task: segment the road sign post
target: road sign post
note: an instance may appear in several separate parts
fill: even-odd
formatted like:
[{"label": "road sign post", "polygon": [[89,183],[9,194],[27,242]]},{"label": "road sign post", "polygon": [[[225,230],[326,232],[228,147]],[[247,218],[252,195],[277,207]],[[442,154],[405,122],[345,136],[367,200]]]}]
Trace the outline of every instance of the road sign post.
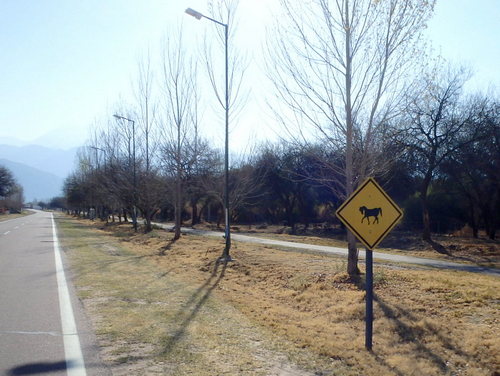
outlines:
[{"label": "road sign post", "polygon": [[372,351],[373,315],[373,255],[371,250],[366,249],[366,284],[365,288],[366,292],[365,322],[365,349]]},{"label": "road sign post", "polygon": [[402,217],[403,213],[402,211],[373,178],[367,178],[347,199],[339,208],[336,213],[337,216],[366,247],[366,281],[365,285],[366,297],[366,310],[365,319],[366,323],[365,338],[365,346],[367,350],[372,350],[373,316],[373,256],[372,251],[394,227]]}]

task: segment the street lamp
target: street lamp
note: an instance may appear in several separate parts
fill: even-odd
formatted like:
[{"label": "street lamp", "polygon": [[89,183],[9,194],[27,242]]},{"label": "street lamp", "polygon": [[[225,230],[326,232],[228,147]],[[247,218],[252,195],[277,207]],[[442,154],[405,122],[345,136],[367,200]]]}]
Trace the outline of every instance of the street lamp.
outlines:
[{"label": "street lamp", "polygon": [[100,166],[99,165],[98,153],[96,152],[100,151],[104,153],[105,153],[105,150],[101,148],[94,146],[90,145],[89,147],[95,151],[95,156],[97,168],[99,169]]},{"label": "street lamp", "polygon": [[117,119],[121,120],[125,120],[132,123],[132,130],[133,152],[132,150],[133,158],[133,223],[134,231],[137,232],[137,213],[136,204],[137,200],[136,193],[137,189],[136,184],[137,186],[136,177],[136,161],[135,138],[135,120],[130,119],[116,114],[112,115]]},{"label": "street lamp", "polygon": [[199,20],[205,18],[219,25],[224,27],[225,43],[225,163],[224,205],[225,223],[225,236],[226,244],[220,260],[224,262],[230,261],[232,260],[229,253],[231,246],[229,215],[229,182],[228,165],[229,153],[228,149],[229,129],[229,108],[228,85],[228,25],[207,16],[188,7],[184,12]]},{"label": "street lamp", "polygon": [[[106,151],[100,147],[89,145],[89,148],[94,150],[95,152],[96,170],[100,170],[99,160],[98,155],[98,151],[100,151],[104,153],[106,153]],[[103,221],[104,219],[104,214],[105,208],[104,210],[104,205],[101,205],[99,216]],[[99,177],[103,175],[101,173],[96,175],[94,178],[98,181]],[[97,212],[98,205],[95,205],[95,211]],[[103,201],[99,200],[99,194],[98,196],[98,201]]]}]

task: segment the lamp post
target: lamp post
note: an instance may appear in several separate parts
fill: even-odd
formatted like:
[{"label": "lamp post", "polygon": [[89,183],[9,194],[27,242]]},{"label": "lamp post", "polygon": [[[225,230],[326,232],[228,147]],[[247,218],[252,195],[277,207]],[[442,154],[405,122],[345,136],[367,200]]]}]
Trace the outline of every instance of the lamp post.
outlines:
[{"label": "lamp post", "polygon": [[[100,168],[99,164],[98,151],[105,153],[105,150],[101,148],[94,146],[90,145],[89,147],[95,151],[95,155],[96,167],[97,165],[96,170],[99,170]],[[104,208],[102,204],[100,208],[102,210],[99,214],[100,217],[103,221],[104,213]],[[97,173],[95,177],[96,181],[99,176]],[[98,205],[95,205],[95,209],[97,212],[98,206]],[[99,196],[98,194],[98,198],[99,200]]]},{"label": "lamp post", "polygon": [[229,182],[228,165],[229,153],[228,149],[229,129],[229,105],[228,82],[228,25],[200,13],[188,7],[184,12],[199,20],[205,18],[219,25],[224,27],[225,45],[225,155],[224,168],[225,172],[224,193],[224,204],[225,226],[225,238],[226,244],[222,256],[220,257],[220,261],[227,262],[232,260],[229,253],[231,246],[230,228],[229,205]]},{"label": "lamp post", "polygon": [[95,151],[95,156],[97,168],[99,169],[100,165],[99,167],[98,152],[99,151],[103,151],[101,152],[105,153],[105,150],[101,148],[94,146],[88,146]]},{"label": "lamp post", "polygon": [[134,231],[137,232],[137,213],[136,204],[137,200],[136,195],[137,188],[136,175],[136,161],[135,138],[135,120],[130,119],[116,114],[112,115],[117,119],[121,120],[125,120],[132,123],[132,140],[133,144],[132,148],[133,148],[132,154],[133,162],[133,223]]}]

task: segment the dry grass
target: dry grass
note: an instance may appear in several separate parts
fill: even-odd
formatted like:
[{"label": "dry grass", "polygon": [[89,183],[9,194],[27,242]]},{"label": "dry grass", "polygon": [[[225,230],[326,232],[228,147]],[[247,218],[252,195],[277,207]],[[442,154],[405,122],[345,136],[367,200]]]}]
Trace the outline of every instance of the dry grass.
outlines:
[{"label": "dry grass", "polygon": [[26,210],[24,210],[20,213],[4,214],[0,214],[0,222],[1,222],[18,218],[33,214],[34,213]]},{"label": "dry grass", "polygon": [[[58,219],[62,244],[71,263],[76,287],[86,309],[93,322],[100,345],[102,358],[110,367],[114,375],[143,375],[147,374],[192,375],[309,375],[307,371],[293,364],[284,350],[286,343],[276,344],[270,333],[256,325],[230,304],[216,294],[228,270],[221,265],[215,266],[206,272],[186,270],[185,265],[174,262],[168,253],[165,257],[158,254],[165,251],[158,246],[167,244],[164,232],[158,237],[153,234],[136,236],[130,244],[126,235],[130,234],[128,228],[115,227],[113,236],[94,228],[88,223],[67,219]],[[202,253],[206,251],[205,239],[198,239],[190,248],[194,247]],[[314,360],[314,355],[306,352],[300,356]]]},{"label": "dry grass", "polygon": [[64,244],[76,272],[76,282],[82,298],[95,321],[105,360],[113,365],[115,374],[183,374],[302,375],[307,374],[330,375],[493,375],[500,372],[499,325],[500,280],[496,277],[448,271],[394,270],[376,266],[374,341],[374,352],[364,351],[364,290],[347,279],[343,258],[280,251],[272,248],[240,243],[234,244],[232,253],[236,261],[225,266],[213,263],[223,248],[223,241],[186,235],[174,243],[168,243],[169,234],[161,231],[146,235],[131,233],[128,227],[111,227],[98,231],[80,222],[60,219]]}]

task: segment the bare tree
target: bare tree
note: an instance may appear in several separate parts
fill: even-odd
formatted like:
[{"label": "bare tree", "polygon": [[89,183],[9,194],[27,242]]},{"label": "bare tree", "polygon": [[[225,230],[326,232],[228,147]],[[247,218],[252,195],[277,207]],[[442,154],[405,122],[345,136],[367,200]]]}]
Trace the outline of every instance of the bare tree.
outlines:
[{"label": "bare tree", "polygon": [[500,208],[500,104],[494,96],[488,97],[478,95],[473,97],[464,104],[468,106],[472,106],[471,110],[476,114],[472,117],[475,121],[470,121],[466,126],[464,140],[471,139],[470,143],[463,145],[448,157],[441,167],[440,171],[450,178],[449,182],[461,193],[461,203],[467,208],[468,222],[472,229],[474,238],[478,238],[481,221],[489,238],[494,240],[496,231],[500,224],[500,219],[497,214]]},{"label": "bare tree", "polygon": [[7,206],[11,212],[21,213],[25,198],[24,195],[24,190],[22,186],[18,184],[16,184],[13,190],[10,194],[6,199],[5,202]]},{"label": "bare tree", "polygon": [[182,219],[183,199],[183,190],[182,183],[184,174],[192,158],[188,151],[190,142],[197,137],[197,117],[194,113],[197,109],[196,102],[198,98],[196,91],[196,65],[192,58],[187,57],[183,47],[182,29],[179,29],[174,37],[169,36],[166,40],[163,58],[163,81],[162,88],[163,92],[165,113],[162,130],[163,134],[163,143],[162,148],[163,162],[169,172],[174,175],[175,184],[174,193],[175,221],[174,240],[179,239]]},{"label": "bare tree", "polygon": [[139,208],[143,214],[145,222],[145,232],[150,232],[152,229],[152,219],[154,215],[158,210],[162,199],[160,192],[165,191],[161,187],[158,170],[159,166],[155,157],[157,154],[159,146],[159,136],[157,131],[156,122],[157,105],[154,94],[154,73],[151,67],[151,60],[149,54],[139,63],[139,71],[138,78],[136,82],[135,92],[137,107],[137,114],[136,116],[138,128],[138,141],[141,166],[142,167],[138,174],[138,185],[140,189],[138,193],[138,203]]},{"label": "bare tree", "polygon": [[[236,219],[240,209],[247,207],[258,198],[262,197],[262,189],[264,176],[263,172],[254,170],[254,167],[257,162],[255,157],[256,153],[252,151],[247,154],[242,154],[233,158],[232,163],[229,169],[228,180],[228,187],[230,200],[229,205],[231,209],[231,220]],[[203,157],[205,170],[199,169],[200,174],[199,178],[205,188],[205,195],[211,199],[219,208],[218,213],[217,226],[220,226],[221,220],[225,217],[223,187],[225,184],[225,172],[223,167],[222,154],[215,151],[206,150],[206,154]]]},{"label": "bare tree", "polygon": [[[281,0],[284,15],[273,31],[274,43],[269,45],[269,74],[276,90],[276,101],[272,103],[275,113],[285,126],[292,138],[302,143],[317,137],[325,147],[335,150],[342,149],[345,153],[345,165],[340,169],[333,164],[332,176],[343,176],[342,180],[335,179],[330,185],[340,197],[347,197],[365,177],[385,171],[382,156],[383,136],[386,132],[384,128],[397,112],[401,103],[401,94],[406,88],[410,72],[414,64],[422,30],[433,9],[434,1],[402,0],[375,1],[369,0],[313,0],[305,3],[288,0]],[[348,273],[352,276],[358,274],[356,241],[352,233],[348,233]]]},{"label": "bare tree", "polygon": [[482,100],[466,103],[463,99],[462,87],[470,76],[466,69],[445,68],[438,68],[425,75],[420,79],[418,89],[408,98],[406,115],[403,119],[406,126],[403,130],[405,144],[413,159],[416,173],[421,179],[419,192],[422,209],[423,230],[422,239],[434,245],[436,250],[444,252],[444,249],[432,241],[428,197],[430,186],[440,166],[458,150],[477,139],[480,129],[477,116],[482,113],[481,109],[486,103]]},{"label": "bare tree", "polygon": [[218,44],[221,50],[227,48],[228,70],[227,74],[228,88],[228,102],[225,101],[225,76],[226,72],[221,68],[225,65],[220,63],[223,53],[214,54],[213,51],[217,49],[205,39],[204,46],[204,56],[207,73],[218,102],[223,109],[228,111],[231,120],[236,119],[238,113],[242,110],[246,96],[246,92],[243,88],[243,79],[247,64],[245,56],[238,50],[233,42],[236,32],[238,23],[237,18],[237,13],[239,0],[209,0],[208,5],[210,16],[228,26],[227,27],[228,38],[226,47],[225,43],[225,30],[218,25],[214,25],[218,38]]},{"label": "bare tree", "polygon": [[[80,162],[79,171],[85,175],[88,182],[92,176],[92,185],[93,189],[88,192],[92,194],[92,206],[100,205],[101,218],[107,218],[104,212],[120,209],[121,213],[126,217],[127,213],[133,213],[133,207],[139,202],[140,192],[138,188],[141,182],[136,179],[134,185],[134,169],[137,176],[141,176],[140,172],[143,164],[139,155],[134,157],[133,143],[137,143],[135,128],[131,126],[130,122],[116,121],[110,119],[102,126],[95,123],[92,136],[87,142],[89,146],[81,151],[79,158]],[[127,114],[131,118],[134,114],[123,105],[115,112]]]},{"label": "bare tree", "polygon": [[[481,127],[479,141],[473,143],[473,146],[469,145],[468,149],[462,153],[462,158],[456,158],[455,161],[462,159],[462,164],[467,158],[467,151],[473,152],[476,161],[467,165],[463,172],[470,176],[475,174],[475,178],[472,182],[473,188],[481,213],[486,232],[490,239],[495,239],[496,232],[500,225],[500,217],[497,215],[500,211],[500,103],[497,98],[493,98],[491,101],[487,101],[484,107],[480,107],[481,111],[478,121]],[[473,169],[475,173],[469,173]]]}]

